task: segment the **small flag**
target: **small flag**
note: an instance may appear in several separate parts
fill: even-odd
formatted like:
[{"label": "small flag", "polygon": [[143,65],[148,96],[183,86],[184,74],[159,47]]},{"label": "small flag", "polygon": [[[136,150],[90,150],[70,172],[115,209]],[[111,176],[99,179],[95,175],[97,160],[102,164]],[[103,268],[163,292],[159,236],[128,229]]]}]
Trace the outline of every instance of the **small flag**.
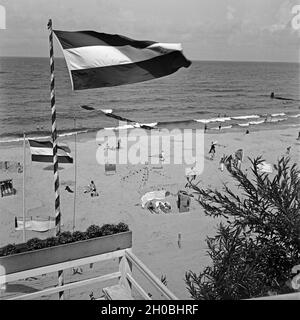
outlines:
[{"label": "small flag", "polygon": [[[51,141],[45,141],[27,140],[29,141],[32,158],[32,161],[39,162],[43,162],[52,163],[53,161],[53,146]],[[69,147],[65,146],[58,146],[57,150],[58,154],[58,162],[61,163],[73,163],[73,159],[70,155],[71,151]]]},{"label": "small flag", "polygon": [[115,86],[134,83],[145,81],[169,75],[175,72],[182,67],[189,67],[192,63],[183,56],[181,44],[164,43],[160,43],[152,41],[144,41],[134,40],[120,35],[114,34],[98,33],[94,31],[79,31],[75,32],[54,30],[55,35],[61,45],[70,75],[72,84],[73,90],[79,90]]}]

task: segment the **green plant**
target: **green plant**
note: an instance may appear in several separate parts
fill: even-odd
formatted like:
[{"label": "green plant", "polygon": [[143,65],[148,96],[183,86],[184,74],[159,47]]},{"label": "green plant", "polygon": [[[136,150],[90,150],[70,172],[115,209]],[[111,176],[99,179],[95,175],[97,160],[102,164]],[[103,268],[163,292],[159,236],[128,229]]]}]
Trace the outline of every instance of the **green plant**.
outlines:
[{"label": "green plant", "polygon": [[94,225],[92,225],[87,228],[86,233],[88,237],[88,238],[92,238],[102,236],[102,230],[100,226]]},{"label": "green plant", "polygon": [[78,231],[74,231],[72,235],[73,241],[76,241],[74,242],[79,241],[86,240],[88,237],[86,233],[84,232]]},{"label": "green plant", "polygon": [[24,250],[29,251],[40,249],[42,249],[44,246],[44,241],[38,238],[33,238],[29,240],[26,243],[26,249]]},{"label": "green plant", "polygon": [[108,224],[104,224],[101,228],[101,232],[103,236],[108,235],[110,235],[117,231],[118,233],[118,230],[115,225]]},{"label": "green plant", "polygon": [[72,233],[68,231],[63,231],[65,232],[61,232],[58,236],[58,243],[61,244],[65,244],[73,242],[73,238]]},{"label": "green plant", "polygon": [[15,244],[8,244],[8,245],[2,248],[1,251],[1,255],[4,256],[5,256],[17,253],[17,251],[18,253],[17,248]]},{"label": "green plant", "polygon": [[125,232],[129,231],[129,229],[128,225],[122,222],[121,222],[117,225],[116,226],[116,231],[121,232]]},{"label": "green plant", "polygon": [[190,186],[199,198],[199,203],[204,209],[207,215],[220,218],[223,222],[219,224],[217,236],[207,238],[208,254],[212,261],[212,265],[207,267],[198,275],[192,271],[186,272],[185,279],[189,291],[193,299],[241,299],[268,295],[268,293],[284,293],[292,291],[286,284],[292,276],[291,271],[294,266],[300,263],[300,172],[296,164],[290,165],[290,159],[284,157],[280,159],[274,167],[275,171],[273,178],[267,174],[259,171],[259,166],[263,161],[261,157],[251,160],[251,171],[246,173],[235,165],[226,167],[237,186],[233,189],[224,184],[223,192],[211,189],[203,190],[191,182]]},{"label": "green plant", "polygon": [[79,241],[85,240],[106,235],[116,234],[117,233],[129,231],[129,226],[122,222],[116,225],[114,224],[105,224],[101,227],[96,225],[92,225],[87,228],[86,232],[76,231],[72,233],[68,231],[61,232],[55,237],[50,237],[44,240],[33,238],[29,240],[25,243],[17,244],[10,244],[4,247],[0,248],[0,256],[4,256],[45,248],[74,242]]},{"label": "green plant", "polygon": [[50,237],[48,238],[44,241],[44,243],[45,247],[49,247],[56,246],[58,243],[58,238],[56,237]]}]

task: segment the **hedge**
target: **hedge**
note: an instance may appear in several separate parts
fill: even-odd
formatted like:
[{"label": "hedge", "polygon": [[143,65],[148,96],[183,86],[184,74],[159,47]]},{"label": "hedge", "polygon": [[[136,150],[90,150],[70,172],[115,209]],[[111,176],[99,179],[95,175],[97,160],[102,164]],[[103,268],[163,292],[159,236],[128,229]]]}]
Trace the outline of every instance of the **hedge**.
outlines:
[{"label": "hedge", "polygon": [[68,231],[61,232],[58,236],[54,237],[50,237],[44,240],[33,238],[29,240],[25,243],[17,244],[9,244],[1,248],[0,249],[0,256],[4,256],[31,251],[64,244],[85,240],[103,236],[115,234],[123,232],[129,231],[128,225],[122,222],[118,224],[105,224],[101,226],[93,225],[89,226],[85,232],[77,231],[72,233]]}]

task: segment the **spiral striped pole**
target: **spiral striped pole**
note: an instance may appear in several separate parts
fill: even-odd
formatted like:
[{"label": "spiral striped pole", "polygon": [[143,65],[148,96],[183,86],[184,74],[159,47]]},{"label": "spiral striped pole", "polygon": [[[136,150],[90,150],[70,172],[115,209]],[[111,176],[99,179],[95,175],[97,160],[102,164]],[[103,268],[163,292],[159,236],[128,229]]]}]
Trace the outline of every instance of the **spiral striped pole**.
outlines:
[{"label": "spiral striped pole", "polygon": [[[51,99],[52,121],[52,133],[53,155],[54,179],[55,201],[55,217],[56,235],[60,234],[61,226],[61,218],[60,205],[59,182],[58,162],[57,149],[57,138],[56,117],[55,94],[55,88],[54,65],[54,59],[53,40],[53,36],[52,21],[50,18],[48,23],[49,37],[50,59],[51,83],[50,87],[51,95]],[[61,286],[64,284],[63,277],[63,272],[61,269],[58,273],[58,285]],[[59,293],[59,299],[63,301],[63,291]]]}]

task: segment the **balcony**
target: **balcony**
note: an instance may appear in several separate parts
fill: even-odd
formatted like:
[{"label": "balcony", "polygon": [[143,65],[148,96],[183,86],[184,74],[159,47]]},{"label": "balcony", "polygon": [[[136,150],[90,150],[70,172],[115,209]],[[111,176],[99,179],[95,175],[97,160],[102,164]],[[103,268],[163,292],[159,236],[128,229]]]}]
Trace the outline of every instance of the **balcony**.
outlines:
[{"label": "balcony", "polygon": [[[132,234],[130,232],[122,234],[84,241],[77,243],[69,244],[0,258],[0,284],[2,287],[0,298],[2,300],[20,300],[67,299],[65,292],[69,292],[69,300],[71,291],[79,289],[90,292],[89,286],[102,288],[102,294],[97,296],[90,295],[91,300],[151,300],[153,297],[166,300],[177,300],[177,298],[157,276],[153,274],[145,264],[132,252],[131,243]],[[67,283],[55,281],[51,286],[47,285],[46,274],[66,274],[67,271],[74,270],[80,267],[97,264],[99,265],[104,264],[111,264],[107,269],[112,270],[113,267],[118,267],[116,271],[96,276],[96,272],[91,272],[93,276],[88,278],[69,281]],[[41,291],[34,288],[34,292],[22,294],[22,292],[15,293],[9,292],[8,288],[10,283],[18,283],[19,280],[36,278],[37,277],[44,279],[45,286]],[[110,284],[107,286],[103,286],[104,282]],[[81,257],[76,257],[75,254],[79,256],[82,251]],[[114,266],[114,262],[117,262],[117,266]],[[37,264],[33,263],[37,260]],[[117,247],[121,249],[114,249]]]}]

